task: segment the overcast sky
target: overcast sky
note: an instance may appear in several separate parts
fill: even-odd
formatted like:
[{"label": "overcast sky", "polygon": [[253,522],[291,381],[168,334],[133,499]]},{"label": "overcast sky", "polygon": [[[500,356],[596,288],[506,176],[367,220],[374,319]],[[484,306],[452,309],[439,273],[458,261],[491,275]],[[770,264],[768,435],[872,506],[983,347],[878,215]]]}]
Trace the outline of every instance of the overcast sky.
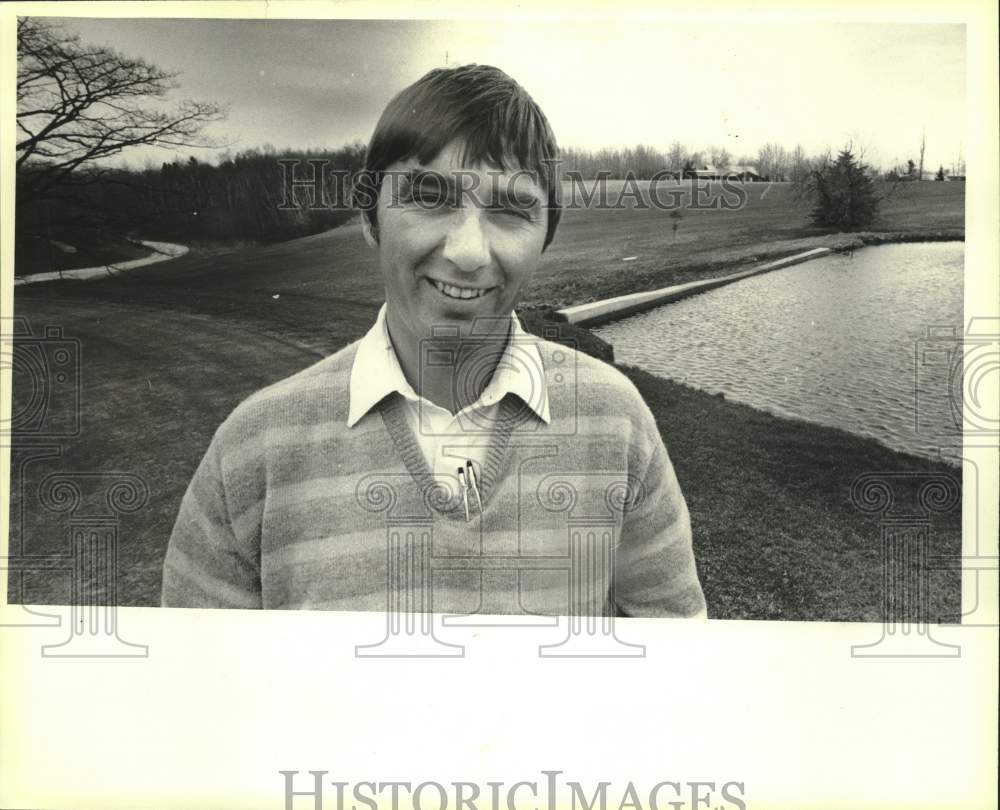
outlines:
[{"label": "overcast sky", "polygon": [[[379,113],[391,96],[428,70],[444,64],[475,62],[498,65],[525,86],[546,112],[561,145],[596,147],[645,143],[665,150],[674,139],[699,150],[713,143],[727,147],[736,159],[770,140],[791,147],[800,142],[810,153],[852,140],[863,143],[872,162],[885,165],[917,156],[922,129],[928,138],[925,167],[950,166],[962,149],[965,120],[965,32],[961,25],[723,23],[639,21],[357,21],[78,19],[61,21],[88,40],[181,72],[181,93],[187,97],[229,103],[232,112],[215,133],[233,142],[233,151],[269,143],[277,147],[334,147],[355,139],[366,143]],[[168,151],[129,152],[131,164],[170,158]]]}]

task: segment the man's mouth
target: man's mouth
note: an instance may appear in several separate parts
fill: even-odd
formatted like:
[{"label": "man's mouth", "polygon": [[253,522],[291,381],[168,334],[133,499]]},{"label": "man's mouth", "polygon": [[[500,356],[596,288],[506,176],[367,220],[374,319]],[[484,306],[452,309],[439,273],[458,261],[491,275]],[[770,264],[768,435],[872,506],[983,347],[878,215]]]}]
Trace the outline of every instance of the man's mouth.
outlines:
[{"label": "man's mouth", "polygon": [[476,288],[462,287],[444,283],[434,279],[426,279],[441,293],[450,298],[460,300],[468,300],[480,298],[492,290],[494,288]]}]

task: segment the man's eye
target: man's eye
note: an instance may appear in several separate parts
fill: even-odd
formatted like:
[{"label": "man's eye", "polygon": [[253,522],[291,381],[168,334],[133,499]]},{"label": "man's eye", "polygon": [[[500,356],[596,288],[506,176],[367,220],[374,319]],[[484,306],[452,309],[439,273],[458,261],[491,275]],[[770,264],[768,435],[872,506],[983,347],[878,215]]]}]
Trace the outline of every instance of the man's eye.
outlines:
[{"label": "man's eye", "polygon": [[531,218],[530,212],[527,210],[515,207],[502,205],[489,206],[490,211],[518,218],[526,220],[530,220]]},{"label": "man's eye", "polygon": [[439,193],[423,190],[416,190],[405,196],[408,201],[423,204],[439,204],[443,198]]},{"label": "man's eye", "polygon": [[431,190],[421,190],[415,191],[408,195],[408,201],[412,202],[424,208],[436,208],[453,207],[455,203],[447,194]]}]

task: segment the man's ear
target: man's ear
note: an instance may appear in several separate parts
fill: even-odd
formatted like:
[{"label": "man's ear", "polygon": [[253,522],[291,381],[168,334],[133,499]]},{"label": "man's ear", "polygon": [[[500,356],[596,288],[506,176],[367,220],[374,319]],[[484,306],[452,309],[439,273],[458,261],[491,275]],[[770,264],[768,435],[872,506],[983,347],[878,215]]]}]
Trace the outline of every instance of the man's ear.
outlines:
[{"label": "man's ear", "polygon": [[366,242],[371,248],[378,248],[378,243],[377,226],[372,223],[367,212],[361,212],[363,235]]}]

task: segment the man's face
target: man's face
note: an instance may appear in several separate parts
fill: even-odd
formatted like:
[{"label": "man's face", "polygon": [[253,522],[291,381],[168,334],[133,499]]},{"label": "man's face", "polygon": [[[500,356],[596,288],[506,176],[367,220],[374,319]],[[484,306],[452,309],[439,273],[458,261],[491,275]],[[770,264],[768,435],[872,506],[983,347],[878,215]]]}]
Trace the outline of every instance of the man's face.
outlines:
[{"label": "man's face", "polygon": [[[459,336],[469,336],[474,321],[481,318],[476,331],[507,332],[509,316],[518,300],[521,288],[538,266],[547,230],[546,194],[528,172],[509,171],[503,174],[484,165],[461,167],[460,144],[453,142],[425,167],[413,159],[388,167],[381,187],[377,212],[379,263],[386,287],[388,325],[395,341],[414,342],[430,336],[433,326],[457,328]],[[366,238],[375,243],[366,226]]]}]

